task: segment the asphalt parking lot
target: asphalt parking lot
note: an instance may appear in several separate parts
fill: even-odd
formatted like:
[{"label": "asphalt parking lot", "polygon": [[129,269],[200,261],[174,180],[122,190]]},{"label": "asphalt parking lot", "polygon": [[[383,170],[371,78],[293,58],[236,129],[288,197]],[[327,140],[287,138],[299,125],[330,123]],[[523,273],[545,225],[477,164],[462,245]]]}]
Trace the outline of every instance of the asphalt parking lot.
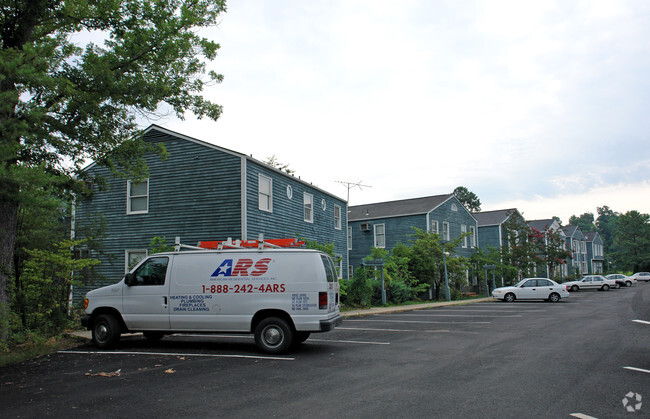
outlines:
[{"label": "asphalt parking lot", "polygon": [[3,417],[65,416],[70,417],[153,417],[157,416],[244,417],[501,417],[650,417],[650,317],[646,317],[650,301],[650,284],[643,283],[628,289],[574,293],[558,303],[481,301],[468,304],[396,312],[376,310],[371,314],[353,313],[333,332],[315,335],[292,353],[271,358],[257,353],[251,335],[175,335],[151,344],[138,335],[125,336],[116,351],[96,351],[90,343],[47,357],[0,369],[0,401]]}]

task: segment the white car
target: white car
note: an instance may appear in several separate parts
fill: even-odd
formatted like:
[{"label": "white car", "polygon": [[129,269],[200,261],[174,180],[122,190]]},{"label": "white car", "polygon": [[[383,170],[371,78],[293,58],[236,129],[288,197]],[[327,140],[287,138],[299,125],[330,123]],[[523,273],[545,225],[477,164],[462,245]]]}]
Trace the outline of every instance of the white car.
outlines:
[{"label": "white car", "polygon": [[562,283],[567,287],[567,290],[575,292],[576,291],[587,289],[593,289],[606,291],[617,286],[615,279],[608,279],[600,275],[588,275],[579,280]]},{"label": "white car", "polygon": [[563,284],[559,284],[547,278],[526,278],[512,286],[497,288],[492,291],[492,296],[498,299],[508,302],[512,302],[518,299],[524,300],[531,299],[538,299],[547,300],[551,302],[558,302],[561,298],[565,298],[569,296],[567,289]]},{"label": "white car", "polygon": [[650,282],[650,272],[637,272],[630,276],[630,278],[634,278],[635,280],[648,282],[649,280]]},{"label": "white car", "polygon": [[606,278],[615,280],[618,285],[621,286],[630,287],[635,284],[637,283],[637,282],[636,278],[627,276],[622,274],[609,274],[605,276]]}]

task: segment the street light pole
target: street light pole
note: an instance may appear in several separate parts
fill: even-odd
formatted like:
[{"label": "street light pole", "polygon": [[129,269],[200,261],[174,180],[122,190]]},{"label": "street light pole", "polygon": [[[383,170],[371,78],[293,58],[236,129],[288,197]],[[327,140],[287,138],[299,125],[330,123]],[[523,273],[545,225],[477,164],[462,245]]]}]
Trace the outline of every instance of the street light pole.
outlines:
[{"label": "street light pole", "polygon": [[447,301],[450,301],[450,291],[448,279],[447,265],[446,260],[445,243],[443,240],[442,245],[443,260],[445,279],[446,293],[446,297]]}]

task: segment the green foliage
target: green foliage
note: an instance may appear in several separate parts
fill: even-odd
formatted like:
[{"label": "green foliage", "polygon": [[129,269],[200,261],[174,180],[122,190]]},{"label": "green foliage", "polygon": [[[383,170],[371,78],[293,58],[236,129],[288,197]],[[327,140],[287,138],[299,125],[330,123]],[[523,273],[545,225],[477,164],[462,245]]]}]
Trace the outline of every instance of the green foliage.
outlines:
[{"label": "green foliage", "polygon": [[54,243],[51,248],[27,250],[27,257],[21,279],[23,283],[22,292],[23,294],[21,312],[23,316],[23,325],[26,330],[39,331],[47,336],[51,336],[59,332],[67,326],[68,312],[68,297],[72,286],[78,283],[81,272],[85,269],[97,265],[99,261],[91,259],[75,259],[72,249],[83,244],[83,241],[64,240],[58,243]]},{"label": "green foliage", "polygon": [[364,308],[370,306],[372,302],[373,289],[371,283],[370,276],[371,276],[368,270],[364,268],[360,268],[355,270],[352,280],[349,283],[345,303],[355,307],[360,307]]},{"label": "green foliage", "polygon": [[162,237],[158,236],[154,236],[151,241],[149,247],[150,254],[161,253],[166,252],[170,252],[174,250],[174,246],[167,244],[167,240],[165,236]]},{"label": "green foliage", "polygon": [[614,255],[616,263],[619,268],[631,270],[636,272],[650,269],[650,262],[649,258],[650,252],[650,215],[640,213],[637,211],[630,211],[619,216],[616,223],[618,233],[615,238],[614,243],[618,248]]},{"label": "green foliage", "polygon": [[481,209],[481,204],[480,200],[476,194],[470,191],[464,186],[459,186],[454,189],[453,193],[456,197],[467,210],[471,212],[479,212]]},{"label": "green foliage", "polygon": [[586,212],[588,213],[584,213],[578,217],[574,215],[570,217],[569,221],[569,225],[574,225],[579,227],[582,232],[593,232],[597,231],[597,227],[594,223],[594,217],[593,213]]}]

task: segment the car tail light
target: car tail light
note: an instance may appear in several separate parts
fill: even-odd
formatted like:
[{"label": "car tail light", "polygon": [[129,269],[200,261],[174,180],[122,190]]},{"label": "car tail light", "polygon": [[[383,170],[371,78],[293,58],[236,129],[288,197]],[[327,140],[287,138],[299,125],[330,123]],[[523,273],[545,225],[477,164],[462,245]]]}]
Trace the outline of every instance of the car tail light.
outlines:
[{"label": "car tail light", "polygon": [[84,309],[87,309],[88,307],[89,301],[86,297],[86,299],[84,299]]},{"label": "car tail light", "polygon": [[328,303],[328,297],[327,292],[319,292],[319,299],[318,297],[319,303],[319,309],[327,309]]}]

